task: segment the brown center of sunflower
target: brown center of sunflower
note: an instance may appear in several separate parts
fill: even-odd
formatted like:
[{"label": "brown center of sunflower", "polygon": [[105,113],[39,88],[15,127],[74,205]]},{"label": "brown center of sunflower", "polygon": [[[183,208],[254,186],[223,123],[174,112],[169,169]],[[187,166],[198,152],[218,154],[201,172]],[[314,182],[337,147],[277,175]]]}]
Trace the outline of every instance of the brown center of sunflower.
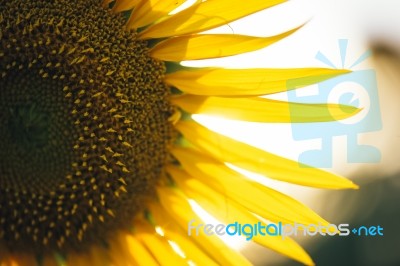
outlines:
[{"label": "brown center of sunflower", "polygon": [[139,40],[135,32],[129,32],[124,29],[125,18],[102,9],[98,0],[23,0],[10,0],[0,5],[0,244],[12,250],[41,253],[50,250],[81,249],[95,242],[105,242],[113,231],[119,228],[128,228],[133,217],[143,208],[144,202],[153,192],[156,183],[168,158],[168,146],[173,139],[174,132],[168,120],[173,111],[169,101],[169,91],[162,81],[165,65],[149,57],[147,43]]}]

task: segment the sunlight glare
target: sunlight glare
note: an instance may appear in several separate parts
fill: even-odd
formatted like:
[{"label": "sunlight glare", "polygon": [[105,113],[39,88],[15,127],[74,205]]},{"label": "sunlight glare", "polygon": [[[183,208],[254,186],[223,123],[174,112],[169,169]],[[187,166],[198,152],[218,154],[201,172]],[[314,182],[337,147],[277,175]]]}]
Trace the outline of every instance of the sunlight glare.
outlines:
[{"label": "sunlight glare", "polygon": [[[190,205],[194,211],[205,223],[214,225],[223,223],[210,214],[204,209],[195,201],[191,199],[190,198],[189,203]],[[241,250],[246,246],[247,242],[243,236],[230,236],[225,235],[221,236],[218,236],[225,244],[232,248],[236,250]]]}]

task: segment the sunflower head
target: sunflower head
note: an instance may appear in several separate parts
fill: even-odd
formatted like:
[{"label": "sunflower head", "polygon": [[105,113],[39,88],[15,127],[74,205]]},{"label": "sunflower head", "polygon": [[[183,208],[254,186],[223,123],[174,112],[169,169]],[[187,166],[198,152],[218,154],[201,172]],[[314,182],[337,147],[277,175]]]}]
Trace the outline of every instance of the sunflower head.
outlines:
[{"label": "sunflower head", "polygon": [[[260,37],[231,34],[208,34],[204,32],[285,1],[281,0],[218,0],[198,1],[177,13],[171,12],[185,0],[8,0],[0,4],[0,264],[24,266],[41,265],[143,265],[249,265],[248,260],[215,237],[188,238],[186,225],[192,218],[203,219],[193,210],[193,200],[223,222],[257,223],[260,216],[272,222],[328,223],[310,209],[288,196],[249,180],[227,164],[262,174],[276,180],[321,188],[356,188],[353,183],[336,175],[313,168],[305,168],[295,162],[261,150],[214,132],[192,120],[191,114],[222,115],[232,119],[254,122],[290,123],[330,121],[348,117],[357,111],[355,107],[326,104],[302,104],[266,99],[258,96],[287,91],[289,82],[294,90],[349,71],[314,68],[264,69],[184,68],[178,64],[165,63],[231,56],[263,48],[295,32],[297,28],[275,36]],[[255,236],[253,241],[306,264],[312,264],[312,260],[302,248],[291,239],[272,239]]]},{"label": "sunflower head", "polygon": [[169,90],[162,80],[165,70],[164,63],[149,57],[147,43],[139,39],[135,31],[127,31],[124,26],[125,20],[121,14],[113,14],[102,8],[96,0],[82,1],[36,1],[8,1],[0,7],[1,20],[0,73],[0,215],[1,219],[0,240],[13,250],[32,249],[39,251],[44,249],[82,247],[82,244],[105,241],[112,228],[128,228],[130,218],[144,207],[144,202],[154,191],[154,185],[161,175],[168,156],[167,147],[174,137],[172,127],[168,120],[174,110],[169,102]]}]

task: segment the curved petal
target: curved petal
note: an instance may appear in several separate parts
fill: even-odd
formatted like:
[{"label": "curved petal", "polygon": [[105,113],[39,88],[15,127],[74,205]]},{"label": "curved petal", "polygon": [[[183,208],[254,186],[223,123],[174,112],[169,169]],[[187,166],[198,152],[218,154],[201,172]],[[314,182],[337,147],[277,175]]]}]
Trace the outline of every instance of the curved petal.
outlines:
[{"label": "curved petal", "polygon": [[217,266],[217,264],[198,246],[187,235],[187,231],[181,229],[163,208],[158,204],[153,203],[148,206],[155,223],[161,227],[166,238],[174,241],[180,246],[187,256],[192,261],[197,265]]},{"label": "curved petal", "polygon": [[187,264],[185,260],[176,253],[173,250],[166,240],[155,233],[155,232],[151,226],[145,222],[135,221],[135,228],[134,226],[135,231],[134,235],[141,241],[156,259],[161,266],[179,265],[186,266]]},{"label": "curved petal", "polygon": [[[90,248],[90,250],[83,255],[83,254],[78,252],[74,252],[68,255],[68,258],[67,265],[85,266],[88,265],[99,265],[111,263],[111,259],[108,252],[109,251],[104,248],[99,246],[95,246]],[[32,265],[37,265],[36,263]],[[47,264],[42,264],[45,265]]]},{"label": "curved petal", "polygon": [[194,122],[181,122],[176,125],[177,130],[181,132],[187,140],[220,161],[227,162],[247,170],[262,174],[270,178],[278,180],[301,185],[314,187],[335,189],[354,188],[359,187],[349,180],[334,174],[322,170],[317,168],[307,167],[299,163],[273,154],[259,149],[214,132]]},{"label": "curved petal", "polygon": [[258,37],[241,35],[227,34],[200,34],[176,37],[168,39],[156,45],[150,52],[152,57],[166,61],[172,61],[195,60],[202,59],[217,58],[240,54],[260,49],[272,44],[288,36],[297,30],[298,28],[286,32],[272,37]]},{"label": "curved petal", "polygon": [[[111,260],[111,264],[114,266],[134,266],[138,265],[136,261],[132,255],[127,239],[132,236],[124,232],[118,232],[114,234],[112,239],[109,244],[109,253]],[[145,265],[153,266],[157,264],[151,264],[151,261],[146,260],[148,254],[143,254],[143,261],[145,261],[148,263]],[[70,265],[78,266],[78,265],[70,263]]]},{"label": "curved petal", "polygon": [[318,83],[342,74],[352,72],[348,70],[320,68],[268,69],[261,68],[259,69],[234,69],[212,68],[200,69],[185,71],[178,71],[165,76],[165,82],[170,85],[175,87],[184,92],[196,95],[215,96],[240,96],[249,95],[253,96],[271,94],[290,90]]},{"label": "curved petal", "polygon": [[112,9],[114,13],[115,12],[120,12],[133,9],[135,7],[143,0],[116,0],[116,2]]},{"label": "curved petal", "polygon": [[[179,161],[185,170],[191,175],[240,204],[244,206],[250,211],[268,219],[277,222],[309,224],[328,224],[326,221],[306,206],[284,194],[255,182],[243,176],[239,173],[227,167],[225,164],[192,149],[182,148],[174,148],[171,152]],[[264,203],[268,203],[268,208],[265,207]]]},{"label": "curved petal", "polygon": [[140,36],[144,39],[155,38],[160,38],[174,36],[179,36],[187,34],[196,33],[220,26],[243,17],[281,3],[285,2],[285,0],[254,0],[250,1],[236,0],[220,0],[218,1],[207,1],[196,4],[148,28],[142,32]]},{"label": "curved petal", "polygon": [[360,111],[357,107],[334,104],[307,104],[287,102],[255,97],[251,98],[236,98],[210,97],[191,95],[183,95],[170,99],[174,104],[180,107],[187,112],[194,114],[200,114],[220,116],[224,118],[251,122],[288,123],[319,122],[335,121],[348,118]]},{"label": "curved petal", "polygon": [[135,263],[136,263],[140,266],[155,266],[159,265],[157,262],[150,253],[137,238],[133,237],[134,236],[127,235],[126,238],[127,248],[133,259]]},{"label": "curved petal", "polygon": [[133,11],[129,20],[127,23],[127,27],[136,29],[145,26],[154,22],[163,17],[168,15],[172,11],[185,2],[185,0],[148,0],[144,1]]},{"label": "curved petal", "polygon": [[[171,188],[163,187],[157,189],[158,195],[162,206],[179,225],[182,229],[187,230],[188,222],[194,219],[202,223],[202,220],[193,210],[184,196],[175,189]],[[201,234],[193,236],[193,240],[206,250],[207,250],[212,257],[221,265],[244,266],[251,266],[251,263],[241,254],[227,246],[221,239],[214,235],[207,236]]]},{"label": "curved petal", "polygon": [[[207,185],[196,178],[191,178],[182,170],[175,167],[169,167],[168,171],[187,196],[193,199],[211,214],[218,219],[226,223],[238,222],[241,224],[256,224],[260,221],[244,207],[231,200],[227,199],[225,194],[218,193]],[[307,265],[314,265],[311,259],[308,255],[296,242],[289,238],[283,238],[280,236],[263,236],[259,234],[255,234],[251,240],[291,258],[299,261]],[[267,205],[272,204],[269,202],[265,202]],[[251,190],[247,193],[251,194]],[[243,189],[243,193],[246,193]]]}]

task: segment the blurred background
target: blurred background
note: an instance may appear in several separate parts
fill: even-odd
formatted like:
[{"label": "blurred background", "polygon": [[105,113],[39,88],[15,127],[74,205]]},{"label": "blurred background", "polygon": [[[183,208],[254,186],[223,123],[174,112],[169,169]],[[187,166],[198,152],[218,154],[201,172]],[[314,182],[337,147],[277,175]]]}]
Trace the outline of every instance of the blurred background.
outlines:
[{"label": "blurred background", "polygon": [[[400,131],[400,0],[293,0],[286,3],[217,29],[212,32],[268,36],[278,34],[306,23],[300,30],[285,39],[262,50],[228,58],[184,63],[189,66],[220,66],[234,68],[263,67],[324,67],[345,68],[369,74],[349,81],[341,80],[331,85],[331,91],[324,98],[339,102],[343,94],[350,93],[352,97],[346,101],[365,109],[351,121],[340,122],[328,132],[322,130],[319,137],[298,134],[302,129],[305,133],[313,128],[298,128],[285,124],[262,125],[255,123],[242,123],[226,121],[222,124],[220,119],[196,116],[196,120],[219,132],[277,154],[297,160],[308,150],[320,150],[320,160],[307,159],[327,170],[344,175],[360,185],[360,189],[352,191],[327,191],[291,185],[250,174],[250,177],[286,193],[305,203],[330,222],[336,224],[347,223],[353,226],[379,225],[384,228],[384,237],[363,236],[325,237],[320,236],[296,238],[305,248],[318,265],[400,265],[400,231],[397,227],[400,223]],[[289,266],[298,264],[270,251],[252,244],[238,243],[237,247],[256,265],[282,265]],[[286,94],[273,95],[272,98],[293,100],[316,96],[320,93],[318,85],[314,85],[293,96]]]}]

